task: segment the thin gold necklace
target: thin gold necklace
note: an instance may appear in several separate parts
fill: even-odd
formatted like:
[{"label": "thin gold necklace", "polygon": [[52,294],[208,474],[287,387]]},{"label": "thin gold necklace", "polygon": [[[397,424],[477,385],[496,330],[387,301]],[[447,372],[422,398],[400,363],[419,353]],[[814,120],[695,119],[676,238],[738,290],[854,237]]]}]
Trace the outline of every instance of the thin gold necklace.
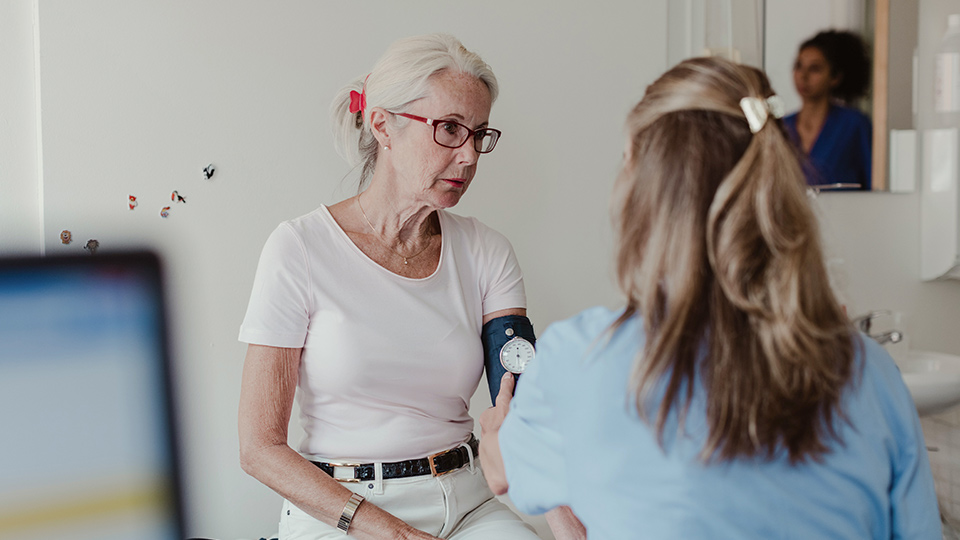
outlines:
[{"label": "thin gold necklace", "polygon": [[408,259],[412,259],[415,258],[424,252],[430,247],[429,239],[426,246],[418,252],[408,257],[395,250],[377,230],[372,224],[364,211],[360,199],[360,195],[358,195],[356,200],[362,216],[370,228],[380,240],[383,245],[402,258],[404,265],[408,265]]}]

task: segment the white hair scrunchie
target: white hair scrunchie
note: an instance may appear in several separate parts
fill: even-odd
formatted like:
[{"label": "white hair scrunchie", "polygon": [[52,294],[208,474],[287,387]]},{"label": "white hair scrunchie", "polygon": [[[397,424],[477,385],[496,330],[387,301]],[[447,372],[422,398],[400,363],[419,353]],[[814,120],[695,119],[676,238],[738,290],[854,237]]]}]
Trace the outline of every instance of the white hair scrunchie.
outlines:
[{"label": "white hair scrunchie", "polygon": [[769,115],[771,115],[778,119],[783,117],[785,108],[782,100],[778,95],[773,95],[766,99],[755,97],[745,97],[740,100],[740,106],[748,122],[751,132],[755,134],[763,128]]}]

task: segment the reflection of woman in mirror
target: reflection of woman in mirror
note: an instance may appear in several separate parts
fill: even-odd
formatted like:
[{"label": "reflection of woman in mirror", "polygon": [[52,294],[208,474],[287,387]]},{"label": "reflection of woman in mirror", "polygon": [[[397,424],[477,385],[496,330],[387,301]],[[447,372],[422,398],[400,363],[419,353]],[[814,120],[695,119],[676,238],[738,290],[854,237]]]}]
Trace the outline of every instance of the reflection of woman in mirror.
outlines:
[{"label": "reflection of woman in mirror", "polygon": [[853,32],[829,30],[821,32],[801,44],[793,69],[795,87],[802,100],[801,110],[783,119],[791,137],[809,161],[805,165],[805,172],[809,185],[851,184],[851,188],[869,190],[871,186],[871,151],[872,127],[870,119],[851,105],[869,91],[870,63],[863,40]]}]

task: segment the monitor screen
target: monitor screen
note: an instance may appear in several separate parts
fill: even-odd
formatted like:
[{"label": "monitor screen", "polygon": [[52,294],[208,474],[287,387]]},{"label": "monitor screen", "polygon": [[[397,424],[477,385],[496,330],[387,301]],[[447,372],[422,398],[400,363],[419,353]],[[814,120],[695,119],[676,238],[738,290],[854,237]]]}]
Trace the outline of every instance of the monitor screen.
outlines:
[{"label": "monitor screen", "polygon": [[0,539],[180,540],[183,534],[177,448],[170,385],[164,305],[159,263],[153,254],[133,254],[0,260],[0,535]]}]

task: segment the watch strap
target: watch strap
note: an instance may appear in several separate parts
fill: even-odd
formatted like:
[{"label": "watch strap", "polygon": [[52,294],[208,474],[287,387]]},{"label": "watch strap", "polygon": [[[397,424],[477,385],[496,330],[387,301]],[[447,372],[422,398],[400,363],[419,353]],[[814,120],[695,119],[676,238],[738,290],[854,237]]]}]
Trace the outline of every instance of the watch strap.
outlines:
[{"label": "watch strap", "polygon": [[363,496],[353,493],[346,503],[338,522],[337,529],[344,533],[346,535],[350,526],[355,513],[360,504],[365,500]]}]

